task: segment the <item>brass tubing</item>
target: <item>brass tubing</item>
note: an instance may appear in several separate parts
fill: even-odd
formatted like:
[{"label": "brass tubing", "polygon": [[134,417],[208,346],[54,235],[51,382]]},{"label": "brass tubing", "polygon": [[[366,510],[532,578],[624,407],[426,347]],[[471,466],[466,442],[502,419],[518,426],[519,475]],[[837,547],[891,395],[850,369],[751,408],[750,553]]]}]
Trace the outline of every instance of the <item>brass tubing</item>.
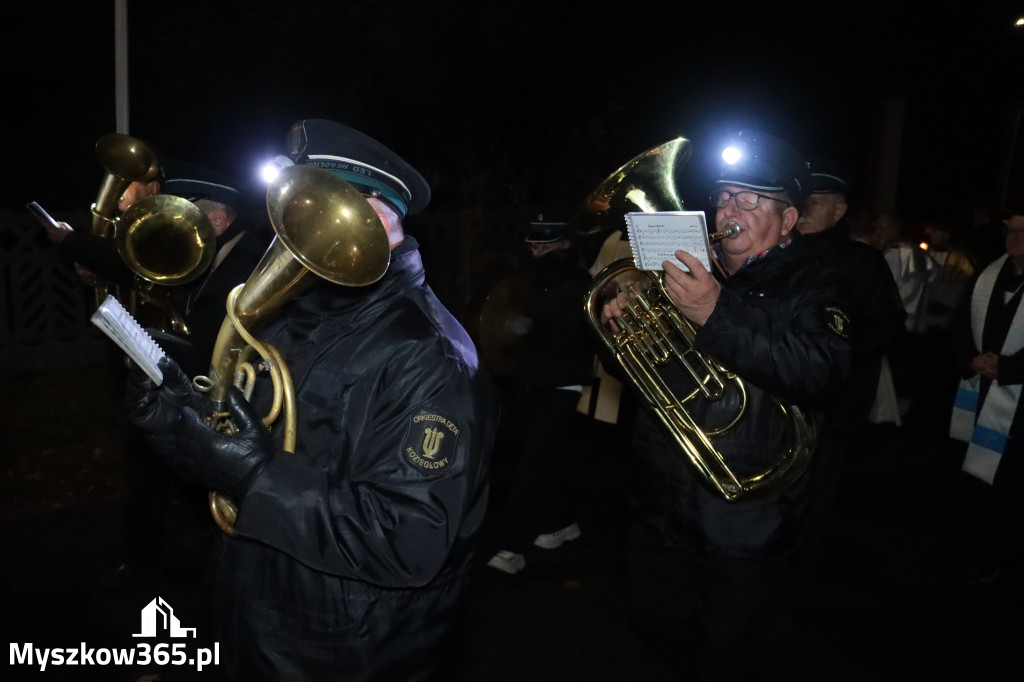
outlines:
[{"label": "brass tubing", "polygon": [[[669,299],[658,276],[636,268],[630,258],[611,263],[594,279],[584,298],[584,311],[591,326],[605,348],[620,366],[641,397],[643,405],[661,424],[671,439],[709,487],[729,502],[753,499],[776,494],[790,485],[803,474],[810,460],[816,440],[816,425],[809,415],[799,408],[770,398],[787,422],[787,436],[783,449],[766,469],[743,478],[733,471],[713,441],[735,427],[747,414],[747,389],[741,378],[693,345],[697,326],[679,313]],[[601,320],[600,292],[616,279],[627,274],[647,279],[658,300],[652,299],[644,292],[635,290],[623,316],[616,321],[621,330],[613,333]],[[738,408],[723,426],[703,426],[697,423],[687,405],[697,397],[712,402],[722,399],[728,390],[737,392]],[[674,349],[671,354],[688,373],[698,388],[686,396],[676,396],[659,372],[660,362],[654,360],[653,349],[666,343]],[[673,339],[665,335],[667,329],[675,331],[679,338]]]}]

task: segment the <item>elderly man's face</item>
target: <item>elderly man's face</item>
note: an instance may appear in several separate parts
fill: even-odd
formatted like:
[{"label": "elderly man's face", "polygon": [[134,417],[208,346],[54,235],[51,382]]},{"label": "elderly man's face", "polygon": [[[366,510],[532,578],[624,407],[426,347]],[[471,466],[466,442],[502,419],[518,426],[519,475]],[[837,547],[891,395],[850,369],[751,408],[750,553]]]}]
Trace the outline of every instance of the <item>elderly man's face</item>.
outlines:
[{"label": "elderly man's face", "polygon": [[119,198],[118,205],[118,209],[123,212],[134,203],[143,198],[157,194],[160,190],[160,184],[154,181],[146,182],[135,181],[130,183]]},{"label": "elderly man's face", "polygon": [[[722,239],[719,245],[732,270],[740,267],[747,258],[760,253],[784,241],[796,223],[799,213],[794,207],[788,206],[784,194],[776,193],[762,193],[766,196],[776,198],[786,203],[762,198],[755,209],[748,211],[740,210],[737,206],[735,200],[730,200],[724,207],[717,209],[715,218],[717,230],[721,231],[727,222],[734,221],[740,225],[742,229],[738,237]],[[733,193],[746,190],[733,185],[723,185],[720,189]]]},{"label": "elderly man's face", "polygon": [[842,195],[837,193],[817,193],[811,195],[807,200],[795,228],[803,234],[817,233],[834,227],[846,212],[847,205]]}]

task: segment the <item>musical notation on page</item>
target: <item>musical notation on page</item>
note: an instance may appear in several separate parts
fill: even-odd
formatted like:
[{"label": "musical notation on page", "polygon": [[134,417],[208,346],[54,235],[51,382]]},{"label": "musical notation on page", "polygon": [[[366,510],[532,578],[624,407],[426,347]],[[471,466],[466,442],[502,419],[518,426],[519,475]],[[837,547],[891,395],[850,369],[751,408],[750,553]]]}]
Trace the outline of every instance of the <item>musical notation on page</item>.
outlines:
[{"label": "musical notation on page", "polygon": [[684,250],[696,257],[709,272],[711,268],[710,244],[704,211],[670,211],[672,212],[626,213],[627,232],[635,263],[640,270],[661,271],[663,262],[669,261],[688,272],[687,267],[675,257],[675,251]]}]

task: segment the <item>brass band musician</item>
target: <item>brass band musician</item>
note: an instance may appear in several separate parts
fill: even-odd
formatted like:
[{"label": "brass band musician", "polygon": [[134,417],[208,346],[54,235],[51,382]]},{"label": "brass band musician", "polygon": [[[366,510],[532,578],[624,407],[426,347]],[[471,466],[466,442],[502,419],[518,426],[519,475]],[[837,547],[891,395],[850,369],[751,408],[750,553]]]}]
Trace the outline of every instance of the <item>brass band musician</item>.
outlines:
[{"label": "brass band musician", "polygon": [[[795,226],[811,187],[807,163],[790,145],[768,134],[744,129],[734,137],[724,156],[710,194],[718,232],[735,222],[740,234],[717,242],[712,254],[728,276],[721,280],[689,252],[675,252],[689,272],[665,262],[665,287],[673,305],[687,318],[700,326],[694,345],[736,373],[746,381],[747,413],[742,422],[719,440],[719,451],[737,469],[763,470],[784,446],[788,434],[783,414],[772,404],[772,397],[811,410],[821,407],[845,380],[851,354],[846,306],[835,271],[819,267]],[[727,501],[704,485],[651,415],[641,410],[633,430],[635,473],[631,486],[635,514],[627,545],[628,598],[641,629],[684,679],[747,680],[776,597],[782,595],[807,529],[806,507],[815,467],[827,467],[829,462],[812,460],[810,470],[782,491],[762,499]],[[714,423],[735,406],[705,402],[694,416],[700,423]],[[601,319],[613,326],[633,294],[623,292],[605,306]],[[689,379],[669,368],[664,377],[675,388],[684,389]]]},{"label": "brass band musician", "polygon": [[[188,335],[174,329],[174,337],[165,337],[164,349],[192,374],[205,369],[224,310],[226,293],[247,276],[270,241],[266,231],[238,214],[241,196],[233,180],[203,166],[174,159],[164,159],[154,180],[130,182],[118,199],[118,209],[122,214],[142,199],[162,194],[189,200],[210,220],[216,240],[216,251],[211,266],[192,281],[179,287],[164,287],[159,307],[151,304],[136,313],[141,323],[150,328],[151,333],[167,332],[165,307],[171,307],[187,324]],[[123,519],[120,555],[100,581],[105,589],[123,589],[160,569],[164,546],[171,535],[167,512],[175,497],[183,497],[197,513],[192,521],[201,529],[205,527],[205,491],[172,479],[153,462],[152,453],[136,428],[128,426],[125,445],[127,496]],[[84,283],[93,287],[101,280],[121,285],[126,292],[136,285],[136,274],[120,255],[114,238],[97,235],[62,222],[46,230],[48,237],[65,257],[73,261]],[[118,403],[123,397],[124,376],[122,354],[111,344],[117,355],[113,362]]]},{"label": "brass band musician", "polygon": [[403,230],[404,218],[425,208],[431,195],[428,183],[410,164],[379,142],[347,126],[323,118],[298,121],[287,135],[289,152],[298,166],[313,166],[341,178],[365,197],[349,214],[368,202],[383,227],[391,260],[381,278],[367,286],[345,287],[322,279],[288,302],[260,334],[281,351],[291,368],[298,419],[295,452],[280,450],[283,428],[268,432],[259,421],[270,401],[265,379],[257,379],[252,406],[233,386],[227,400],[239,432],[230,437],[207,427],[190,406],[201,400],[180,368],[164,363],[165,382],[158,389],[139,372],[135,374],[136,399],[130,409],[133,421],[149,431],[166,466],[226,495],[238,505],[233,537],[225,535],[214,552],[212,606],[225,680],[451,680],[460,610],[487,501],[489,456],[496,418],[496,396],[468,335],[428,287],[417,242]]},{"label": "brass band musician", "polygon": [[581,535],[565,478],[572,444],[572,421],[583,385],[592,381],[592,345],[578,305],[591,279],[582,265],[570,222],[542,212],[529,221],[525,241],[530,254],[525,276],[537,295],[530,317],[522,327],[524,353],[512,373],[523,438],[508,493],[496,523],[496,551],[487,564],[511,575],[526,567],[525,551],[533,546],[554,550]]}]

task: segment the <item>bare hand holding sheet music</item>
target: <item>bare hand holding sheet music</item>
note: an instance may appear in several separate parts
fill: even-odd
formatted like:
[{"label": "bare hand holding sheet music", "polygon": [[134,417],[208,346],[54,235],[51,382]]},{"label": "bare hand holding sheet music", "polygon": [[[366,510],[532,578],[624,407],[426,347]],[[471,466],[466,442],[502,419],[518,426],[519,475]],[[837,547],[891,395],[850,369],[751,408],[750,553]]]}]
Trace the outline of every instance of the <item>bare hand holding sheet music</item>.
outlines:
[{"label": "bare hand holding sheet music", "polygon": [[703,268],[701,262],[689,253],[679,250],[676,255],[688,269],[685,271],[669,262],[665,264],[665,287],[670,299],[676,307],[686,318],[699,325],[704,325],[716,307],[721,289],[721,284],[712,274]]}]

